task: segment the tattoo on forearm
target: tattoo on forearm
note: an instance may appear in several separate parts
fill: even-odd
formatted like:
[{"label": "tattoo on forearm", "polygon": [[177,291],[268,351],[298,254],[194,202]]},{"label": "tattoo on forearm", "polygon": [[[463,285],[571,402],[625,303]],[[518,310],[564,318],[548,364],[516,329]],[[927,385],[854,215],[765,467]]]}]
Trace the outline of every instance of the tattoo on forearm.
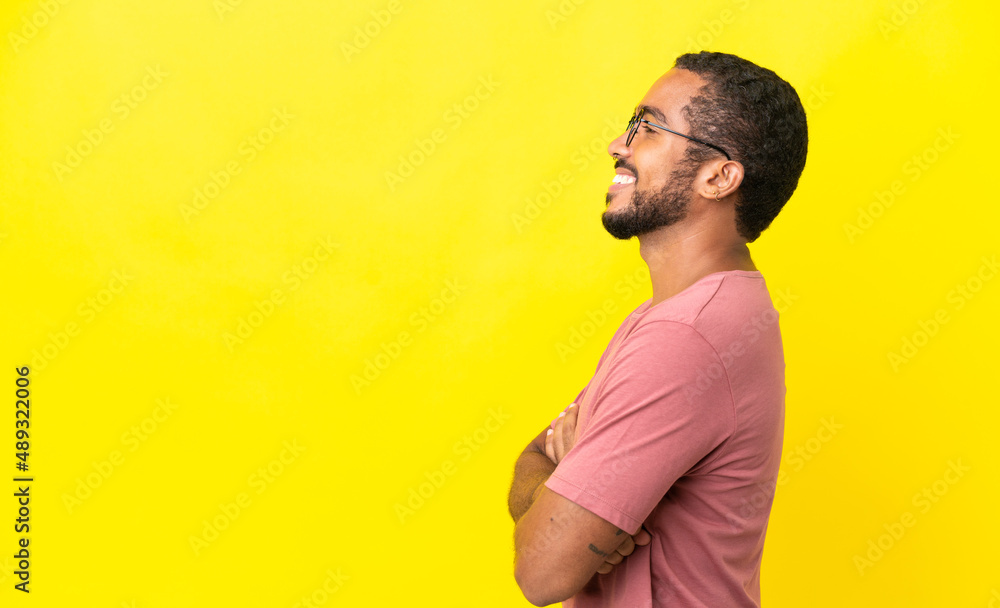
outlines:
[{"label": "tattoo on forearm", "polygon": [[624,533],[624,531],[620,529],[618,529],[615,534],[615,536],[619,536]]},{"label": "tattoo on forearm", "polygon": [[603,557],[607,557],[608,555],[607,553],[601,550],[593,544],[589,544],[589,549],[593,552]]}]

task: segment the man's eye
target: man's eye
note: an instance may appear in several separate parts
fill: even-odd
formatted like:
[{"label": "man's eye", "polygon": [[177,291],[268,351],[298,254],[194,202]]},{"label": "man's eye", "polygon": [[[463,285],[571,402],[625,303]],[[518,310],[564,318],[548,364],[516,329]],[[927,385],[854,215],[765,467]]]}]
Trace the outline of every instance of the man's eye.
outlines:
[{"label": "man's eye", "polygon": [[655,130],[647,124],[643,122],[642,126],[646,132],[652,132]]}]

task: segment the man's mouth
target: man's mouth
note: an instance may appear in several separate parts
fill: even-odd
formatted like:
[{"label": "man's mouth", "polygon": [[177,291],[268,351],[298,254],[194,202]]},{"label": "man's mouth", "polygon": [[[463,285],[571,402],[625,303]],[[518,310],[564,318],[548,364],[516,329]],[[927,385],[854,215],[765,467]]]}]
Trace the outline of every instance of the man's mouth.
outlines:
[{"label": "man's mouth", "polygon": [[613,179],[608,191],[609,196],[636,183],[636,176],[627,173],[625,169],[618,169]]}]

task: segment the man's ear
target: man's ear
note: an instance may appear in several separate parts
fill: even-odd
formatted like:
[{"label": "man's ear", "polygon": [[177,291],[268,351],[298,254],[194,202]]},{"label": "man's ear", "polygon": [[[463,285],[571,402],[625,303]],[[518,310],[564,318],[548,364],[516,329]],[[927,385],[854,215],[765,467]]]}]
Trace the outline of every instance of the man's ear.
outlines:
[{"label": "man's ear", "polygon": [[744,178],[744,169],[741,163],[731,160],[720,160],[714,162],[706,163],[699,175],[699,185],[698,192],[705,198],[721,200],[737,191]]}]

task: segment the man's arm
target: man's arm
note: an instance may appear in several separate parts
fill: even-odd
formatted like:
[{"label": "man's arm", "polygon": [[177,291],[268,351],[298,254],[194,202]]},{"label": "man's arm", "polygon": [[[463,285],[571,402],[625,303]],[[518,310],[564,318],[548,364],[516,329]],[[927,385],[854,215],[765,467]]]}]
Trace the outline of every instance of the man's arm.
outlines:
[{"label": "man's arm", "polygon": [[509,499],[509,509],[517,525],[515,529],[515,578],[528,600],[537,605],[546,605],[566,599],[576,593],[597,573],[608,573],[639,545],[650,542],[649,534],[642,530],[635,539],[603,519],[546,488],[543,484],[575,442],[576,409],[572,404],[559,418],[553,428],[543,431],[525,448],[517,462]]},{"label": "man's arm", "polygon": [[518,458],[515,465],[514,476],[509,493],[508,502],[509,511],[515,523],[519,521],[533,503],[544,483],[555,469],[556,465],[545,453],[544,441],[548,429],[542,431],[524,450]]},{"label": "man's arm", "polygon": [[508,500],[509,510],[515,523],[524,515],[537,497],[545,482],[565,455],[574,446],[576,435],[576,424],[578,412],[573,402],[560,414],[552,428],[545,429],[525,448],[515,465],[515,472]]},{"label": "man's arm", "polygon": [[[542,486],[535,501],[515,526],[515,578],[526,598],[539,607],[565,600],[574,595],[602,568],[611,569],[605,564],[611,557],[620,562],[623,556],[618,549],[632,538],[609,522]],[[629,554],[634,546],[630,543]]]}]

